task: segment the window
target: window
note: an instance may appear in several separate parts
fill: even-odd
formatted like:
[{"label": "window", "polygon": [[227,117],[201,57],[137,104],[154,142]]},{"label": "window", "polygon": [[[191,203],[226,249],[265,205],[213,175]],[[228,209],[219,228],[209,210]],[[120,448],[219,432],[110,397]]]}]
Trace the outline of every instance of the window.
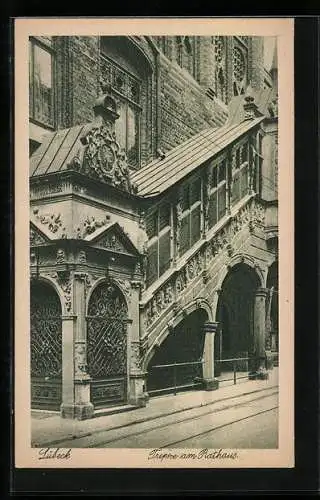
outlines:
[{"label": "window", "polygon": [[232,158],[232,203],[236,203],[245,196],[247,195],[248,191],[248,177],[249,173],[248,164],[248,142],[245,142],[243,145],[237,146],[233,153]]},{"label": "window", "polygon": [[180,204],[182,212],[180,224],[180,255],[184,254],[187,250],[199,240],[201,235],[201,179],[199,178],[191,183],[184,186],[180,195]]},{"label": "window", "polygon": [[211,168],[211,172],[209,178],[210,185],[209,190],[208,224],[208,227],[211,228],[225,215],[226,211],[226,185],[227,167],[227,163],[225,158],[217,160]]},{"label": "window", "polygon": [[179,65],[183,68],[187,70],[192,76],[195,76],[195,59],[194,54],[195,50],[194,49],[195,41],[194,37],[184,36],[176,36],[175,38],[176,44],[175,42],[176,48],[176,60]]},{"label": "window", "polygon": [[31,118],[40,123],[52,127],[54,126],[54,102],[53,79],[53,63],[52,44],[48,36],[44,42],[37,39],[30,39],[29,44],[29,113]]},{"label": "window", "polygon": [[146,228],[149,239],[148,254],[147,277],[147,285],[149,286],[159,278],[170,267],[171,255],[171,239],[170,235],[171,223],[171,205],[168,203],[164,203],[158,208],[147,216],[146,224]]},{"label": "window", "polygon": [[225,42],[224,37],[220,36],[214,36],[212,42],[214,44],[215,60],[215,91],[218,98],[225,102],[226,102],[227,98],[226,89],[226,79],[225,70],[226,66],[225,53],[226,55]]},{"label": "window", "polygon": [[244,53],[240,48],[236,46],[233,50],[233,87],[234,95],[244,94],[244,91],[246,83],[246,73],[247,69],[246,64],[246,59]]},{"label": "window", "polygon": [[113,61],[105,56],[101,56],[101,74],[103,80],[111,85],[112,92],[117,104],[117,111],[120,116],[115,123],[115,133],[120,145],[126,152],[130,168],[138,168],[140,161],[140,122],[141,108],[140,104],[141,96],[141,81],[136,77],[118,65]]}]

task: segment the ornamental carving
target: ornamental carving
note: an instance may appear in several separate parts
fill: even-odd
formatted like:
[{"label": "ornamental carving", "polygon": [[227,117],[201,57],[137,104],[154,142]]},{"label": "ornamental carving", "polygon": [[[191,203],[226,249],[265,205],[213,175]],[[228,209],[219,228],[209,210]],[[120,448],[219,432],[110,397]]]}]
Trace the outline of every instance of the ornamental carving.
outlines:
[{"label": "ornamental carving", "polygon": [[64,297],[65,308],[68,313],[71,311],[72,307],[72,282],[70,278],[71,277],[63,279],[59,278],[58,283],[63,291]]},{"label": "ornamental carving", "polygon": [[80,150],[68,166],[72,169],[76,170],[93,178],[98,179],[119,188],[133,193],[137,192],[137,188],[130,182],[130,174],[127,162],[126,153],[121,149],[119,144],[116,139],[115,133],[106,124],[101,126],[92,128],[87,135],[81,138],[81,142],[84,146],[84,150]]},{"label": "ornamental carving", "polygon": [[179,200],[176,206],[176,210],[175,219],[176,217],[175,226],[175,233],[176,249],[176,253],[179,257],[180,249],[180,236],[181,230],[180,232],[181,227],[182,215],[183,211],[182,210],[182,205],[180,200]]},{"label": "ornamental carving", "polygon": [[264,217],[264,207],[255,201],[252,201],[245,206],[218,231],[206,245],[187,261],[183,268],[173,275],[169,281],[158,290],[146,305],[144,317],[145,323],[145,327],[149,328],[163,312],[167,310],[169,306],[174,307],[176,299],[189,287],[191,283],[199,277],[207,281],[209,277],[210,265],[211,261],[225,251],[230,256],[234,254],[235,250],[233,239],[236,234],[245,227],[250,227],[251,224],[263,225]]},{"label": "ornamental carving", "polygon": [[63,249],[59,249],[57,250],[56,263],[58,264],[62,264],[66,262],[66,258],[65,251]]},{"label": "ornamental carving", "polygon": [[265,211],[264,207],[256,203],[255,203],[252,208],[251,212],[250,229],[252,229],[256,226],[264,226],[265,218]]},{"label": "ornamental carving", "polygon": [[107,214],[104,218],[100,220],[96,220],[95,216],[88,216],[83,222],[81,226],[77,227],[76,234],[77,232],[77,238],[79,239],[84,238],[89,235],[94,233],[96,230],[109,224],[110,220],[110,216],[111,215]]},{"label": "ornamental carving", "polygon": [[119,286],[121,289],[125,294],[130,301],[131,295],[131,288],[130,283],[128,280],[118,279],[116,281],[117,284],[118,282]]},{"label": "ornamental carving", "polygon": [[56,215],[57,214],[51,213],[53,214],[40,214],[38,208],[33,209],[33,213],[38,221],[42,224],[46,226],[49,231],[55,234],[61,231],[62,233],[61,237],[65,237],[65,233],[66,229],[63,225],[60,213]]},{"label": "ornamental carving", "polygon": [[271,101],[269,106],[268,109],[269,113],[271,118],[277,118],[278,116],[278,97],[277,97]]},{"label": "ornamental carving", "polygon": [[140,350],[140,343],[138,342],[132,342],[131,345],[131,363],[130,363],[132,371],[133,370],[141,370],[141,366],[142,362]]},{"label": "ornamental carving", "polygon": [[78,262],[81,264],[85,264],[87,260],[86,256],[86,252],[83,250],[81,250],[78,255]]},{"label": "ornamental carving", "polygon": [[64,302],[65,310],[68,313],[70,313],[72,308],[72,282],[71,277],[69,272],[65,273],[64,273],[52,272],[54,273],[50,273],[47,275],[54,279],[61,289],[62,290]]},{"label": "ornamental carving", "polygon": [[123,244],[116,235],[112,234],[108,234],[100,243],[99,241],[99,246],[101,246],[110,250],[117,252],[127,253],[127,251],[124,245]]},{"label": "ornamental carving", "polygon": [[76,342],[75,344],[74,359],[75,375],[78,376],[82,376],[86,374],[87,365],[86,362],[86,344],[83,342]]},{"label": "ornamental carving", "polygon": [[30,228],[30,245],[32,246],[39,245],[45,243],[46,243],[46,239],[35,230],[32,228]]}]

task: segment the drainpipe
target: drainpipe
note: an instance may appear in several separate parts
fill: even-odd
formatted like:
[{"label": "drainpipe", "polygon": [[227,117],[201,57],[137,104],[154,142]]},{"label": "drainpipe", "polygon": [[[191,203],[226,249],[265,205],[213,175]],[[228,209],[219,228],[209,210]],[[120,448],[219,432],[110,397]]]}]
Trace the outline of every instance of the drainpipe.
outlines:
[{"label": "drainpipe", "polygon": [[155,55],[156,77],[156,111],[155,109],[156,117],[156,122],[155,141],[154,154],[158,150],[160,146],[160,142],[159,140],[161,132],[161,110],[160,75],[160,51],[150,36],[144,36],[150,45]]}]

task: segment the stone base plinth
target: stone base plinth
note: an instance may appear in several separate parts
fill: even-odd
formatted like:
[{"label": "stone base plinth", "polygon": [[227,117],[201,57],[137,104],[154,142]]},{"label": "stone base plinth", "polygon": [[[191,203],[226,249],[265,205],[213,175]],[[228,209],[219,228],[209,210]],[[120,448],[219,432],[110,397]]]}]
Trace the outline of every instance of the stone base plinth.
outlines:
[{"label": "stone base plinth", "polygon": [[215,390],[219,388],[219,381],[216,379],[205,379],[207,380],[203,380],[203,382],[204,390],[208,391]]},{"label": "stone base plinth", "polygon": [[263,369],[261,369],[254,372],[249,373],[248,376],[249,380],[266,380],[269,378],[269,374],[267,370]]},{"label": "stone base plinth", "polygon": [[138,407],[145,407],[148,400],[149,400],[149,396],[145,390],[145,373],[135,373],[130,375],[128,401],[129,403]]},{"label": "stone base plinth", "polygon": [[92,418],[94,413],[94,407],[92,403],[87,403],[85,404],[76,404],[72,405],[62,404],[60,408],[60,414],[62,418],[71,419],[83,420]]}]

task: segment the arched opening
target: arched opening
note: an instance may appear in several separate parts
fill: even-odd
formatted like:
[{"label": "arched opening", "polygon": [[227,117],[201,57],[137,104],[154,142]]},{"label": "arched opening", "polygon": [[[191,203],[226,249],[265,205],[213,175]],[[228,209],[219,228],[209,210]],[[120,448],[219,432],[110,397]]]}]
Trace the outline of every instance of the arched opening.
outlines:
[{"label": "arched opening", "polygon": [[194,389],[201,387],[202,373],[202,361],[204,346],[204,324],[208,319],[208,313],[203,309],[199,309],[191,313],[178,324],[169,334],[156,351],[148,366],[147,389],[149,395],[159,395],[178,391]]},{"label": "arched opening", "polygon": [[[215,373],[218,377],[223,371],[230,371],[233,367],[233,363],[223,362],[219,361],[237,358],[246,358],[252,356],[254,345],[254,303],[255,291],[259,286],[259,279],[256,273],[252,268],[245,264],[241,263],[233,267],[229,272],[223,282],[218,302],[217,311],[217,320],[219,323],[219,330],[215,337]],[[237,370],[244,371],[248,370],[248,361],[238,361],[236,364]]]},{"label": "arched opening", "polygon": [[89,301],[87,320],[87,356],[88,372],[91,377],[91,401],[96,408],[108,406],[125,402],[127,395],[127,334],[128,314],[126,302],[120,290],[111,283],[103,282],[93,291]]},{"label": "arched opening", "polygon": [[31,283],[30,296],[30,325],[31,377],[31,408],[59,410],[62,399],[62,330],[61,305],[59,297],[53,287],[46,283],[38,282]]},{"label": "arched opening", "polygon": [[276,260],[269,268],[267,278],[267,284],[268,294],[266,312],[266,322],[267,330],[266,335],[267,349],[270,349],[271,351],[278,352],[279,345],[278,344],[278,296],[278,263]]}]

